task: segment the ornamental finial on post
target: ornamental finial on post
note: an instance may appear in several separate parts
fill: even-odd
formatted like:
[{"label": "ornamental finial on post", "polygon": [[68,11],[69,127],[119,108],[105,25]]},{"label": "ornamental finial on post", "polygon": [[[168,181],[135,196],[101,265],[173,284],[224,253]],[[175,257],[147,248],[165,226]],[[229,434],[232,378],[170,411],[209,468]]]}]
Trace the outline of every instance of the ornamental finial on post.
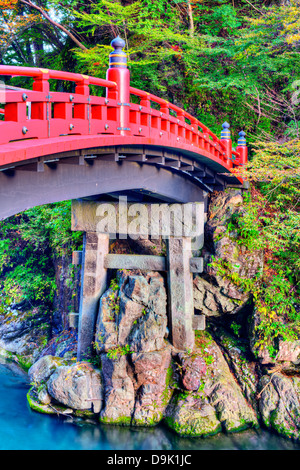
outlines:
[{"label": "ornamental finial on post", "polygon": [[221,140],[224,140],[231,139],[230,124],[225,121],[222,125],[221,138]]},{"label": "ornamental finial on post", "polygon": [[240,131],[239,134],[238,144],[236,150],[237,152],[240,156],[239,163],[243,165],[247,163],[248,159],[248,150],[245,135],[246,137],[246,135],[244,131]]},{"label": "ornamental finial on post", "polygon": [[109,55],[109,67],[112,68],[127,68],[127,56],[123,49],[125,46],[125,41],[121,38],[118,36],[111,41],[111,45],[114,49]]}]

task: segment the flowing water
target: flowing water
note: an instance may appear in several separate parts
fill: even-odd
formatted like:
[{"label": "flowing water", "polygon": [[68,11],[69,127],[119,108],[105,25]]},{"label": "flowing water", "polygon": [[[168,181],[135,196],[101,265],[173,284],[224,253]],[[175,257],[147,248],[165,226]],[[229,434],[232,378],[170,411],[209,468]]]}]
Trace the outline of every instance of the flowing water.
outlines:
[{"label": "flowing water", "polygon": [[114,426],[108,426],[62,417],[43,415],[32,411],[27,404],[26,395],[29,386],[27,375],[23,373],[13,364],[0,364],[0,450],[300,450],[300,445],[264,431],[247,431],[242,433],[229,435],[218,435],[207,439],[195,438],[182,438],[162,426],[149,429],[141,428],[131,429]]}]

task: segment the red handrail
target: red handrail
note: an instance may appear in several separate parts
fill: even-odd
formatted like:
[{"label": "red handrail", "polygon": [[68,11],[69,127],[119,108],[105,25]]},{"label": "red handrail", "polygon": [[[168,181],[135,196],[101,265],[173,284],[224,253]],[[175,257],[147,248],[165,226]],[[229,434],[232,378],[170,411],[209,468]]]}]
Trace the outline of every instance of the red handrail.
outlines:
[{"label": "red handrail", "polygon": [[152,94],[136,88],[130,86],[130,92],[131,94],[148,100],[156,103],[177,113],[177,117],[179,113],[186,119],[190,120],[192,124],[197,126],[201,128],[204,133],[212,137],[213,141],[219,143],[221,147],[225,150],[225,147],[222,141],[208,128],[204,124],[184,110],[173,104],[167,101]]},{"label": "red handrail", "polygon": [[[32,90],[6,88],[5,108],[0,110],[0,114],[4,114],[4,121],[0,120],[0,145],[21,139],[41,139],[71,135],[107,135],[151,138],[159,140],[159,145],[173,147],[188,146],[191,151],[199,151],[228,168],[245,163],[240,153],[231,149],[231,144],[219,138],[200,121],[179,107],[157,96],[135,88],[129,85],[129,80],[122,80],[124,69],[112,69],[115,73],[111,75],[117,81],[107,80],[71,72],[4,65],[0,67],[0,75],[31,77],[34,81]],[[76,84],[75,92],[71,94],[64,92],[50,92],[49,79],[72,81]],[[129,94],[140,97],[140,106],[133,103],[119,102],[124,94],[124,86]],[[90,95],[89,85],[94,85],[106,88],[106,98]],[[158,104],[161,110],[151,109],[151,102]]]}]

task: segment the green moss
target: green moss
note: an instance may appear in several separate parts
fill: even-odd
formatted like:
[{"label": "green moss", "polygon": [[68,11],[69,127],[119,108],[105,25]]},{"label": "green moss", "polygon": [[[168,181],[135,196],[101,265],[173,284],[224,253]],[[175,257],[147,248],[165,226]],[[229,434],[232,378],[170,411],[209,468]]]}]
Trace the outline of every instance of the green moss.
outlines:
[{"label": "green moss", "polygon": [[203,426],[201,430],[197,430],[197,427],[184,424],[180,424],[172,417],[166,417],[165,422],[167,426],[178,434],[182,436],[191,437],[210,437],[217,434],[222,431],[222,427],[220,422],[214,429],[210,426],[210,431],[207,427]]},{"label": "green moss", "polygon": [[26,371],[28,371],[33,364],[34,362],[33,358],[30,356],[24,356],[17,354],[15,354],[16,362]]},{"label": "green moss", "polygon": [[73,415],[77,417],[88,418],[94,418],[95,416],[95,415],[92,411],[88,410],[74,410],[72,414]]},{"label": "green moss", "polygon": [[6,360],[13,360],[14,358],[14,357],[13,353],[2,348],[0,348],[0,358],[2,358]]},{"label": "green moss", "polygon": [[236,421],[231,422],[231,423],[227,421],[226,424],[226,432],[231,434],[241,432],[246,430],[250,428],[256,428],[260,427],[256,424],[252,422],[246,421],[247,420],[241,418],[239,423],[238,425]]},{"label": "green moss", "polygon": [[31,387],[28,392],[27,395],[27,400],[29,405],[31,409],[40,413],[47,414],[55,414],[55,411],[51,409],[48,405],[44,405],[38,402],[37,399],[35,389],[34,387]]},{"label": "green moss", "polygon": [[131,424],[132,426],[139,427],[153,427],[157,425],[163,418],[163,417],[162,413],[156,413],[149,417],[149,416],[145,419],[134,419]]},{"label": "green moss", "polygon": [[173,391],[171,387],[171,385],[174,385],[174,373],[172,364],[168,367],[166,375],[165,389],[162,393],[162,406],[165,407],[167,406],[171,398]]},{"label": "green moss", "polygon": [[20,366],[23,370],[27,372],[34,362],[30,356],[23,356],[6,350],[2,348],[0,348],[0,358],[14,362]]},{"label": "green moss", "polygon": [[115,419],[103,416],[100,416],[99,419],[100,423],[105,424],[111,425],[126,426],[130,426],[131,424],[132,419],[131,417],[121,416],[119,418]]}]

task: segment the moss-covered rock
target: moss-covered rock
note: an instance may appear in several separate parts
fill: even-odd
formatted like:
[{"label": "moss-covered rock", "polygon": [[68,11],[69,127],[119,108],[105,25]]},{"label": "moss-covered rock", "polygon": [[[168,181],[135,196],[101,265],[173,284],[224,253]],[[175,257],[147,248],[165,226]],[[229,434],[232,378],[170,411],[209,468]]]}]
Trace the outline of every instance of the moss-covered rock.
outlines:
[{"label": "moss-covered rock", "polygon": [[42,357],[36,362],[31,366],[28,372],[30,381],[37,384],[45,383],[55,371],[58,367],[69,364],[68,362],[61,358],[49,355],[47,355]]},{"label": "moss-covered rock", "polygon": [[83,362],[77,362],[76,364],[60,366],[53,372],[47,382],[47,389],[49,394],[59,403],[72,409],[77,410],[90,411],[95,413],[99,413],[102,407],[102,388],[100,371],[95,369],[91,364]]},{"label": "moss-covered rock", "polygon": [[285,376],[279,371],[275,369],[261,378],[259,385],[260,392],[258,396],[259,398],[259,407],[264,425],[268,428],[283,436],[300,440],[300,378],[295,376],[291,377]]},{"label": "moss-covered rock", "polygon": [[[207,331],[196,334],[196,348],[191,355],[192,360],[188,362],[185,356],[179,358],[184,360],[183,364],[189,364],[188,373],[181,364],[182,384],[186,383],[184,375],[195,376],[200,383],[198,391],[176,392],[167,410],[166,416],[166,423],[175,431],[185,435],[204,436],[214,434],[223,430],[227,432],[236,432],[251,427],[258,427],[258,422],[255,412],[247,401],[226,362],[220,348]],[[199,367],[198,356],[205,362],[206,367]]]},{"label": "moss-covered rock", "polygon": [[12,358],[21,365],[24,369],[28,370],[39,357],[48,340],[50,327],[47,316],[42,310],[38,308],[24,311],[18,310],[8,309],[5,313],[0,316],[0,346],[2,350],[6,350],[12,354]]},{"label": "moss-covered rock", "polygon": [[237,284],[230,276],[220,275],[219,266],[224,264],[230,267],[229,271],[234,271],[236,277],[246,280],[255,278],[262,271],[263,263],[263,252],[258,250],[251,252],[241,245],[238,233],[233,230],[228,230],[232,217],[244,213],[243,198],[240,190],[230,188],[224,192],[217,192],[211,196],[209,204],[208,218],[205,228],[205,245],[202,251],[202,255],[206,261],[203,274],[194,276],[194,305],[197,310],[209,317],[221,317],[228,314],[233,315],[241,311],[250,298],[250,293]]},{"label": "moss-covered rock", "polygon": [[38,398],[38,393],[35,387],[33,386],[32,386],[27,393],[27,400],[29,405],[31,409],[40,413],[47,414],[55,414],[55,410],[47,404],[46,405],[40,402]]},{"label": "moss-covered rock", "polygon": [[222,429],[221,423],[218,419],[214,407],[200,397],[194,392],[184,395],[177,395],[168,408],[165,421],[168,426],[177,433],[184,436],[195,437],[207,437],[219,433]]}]

